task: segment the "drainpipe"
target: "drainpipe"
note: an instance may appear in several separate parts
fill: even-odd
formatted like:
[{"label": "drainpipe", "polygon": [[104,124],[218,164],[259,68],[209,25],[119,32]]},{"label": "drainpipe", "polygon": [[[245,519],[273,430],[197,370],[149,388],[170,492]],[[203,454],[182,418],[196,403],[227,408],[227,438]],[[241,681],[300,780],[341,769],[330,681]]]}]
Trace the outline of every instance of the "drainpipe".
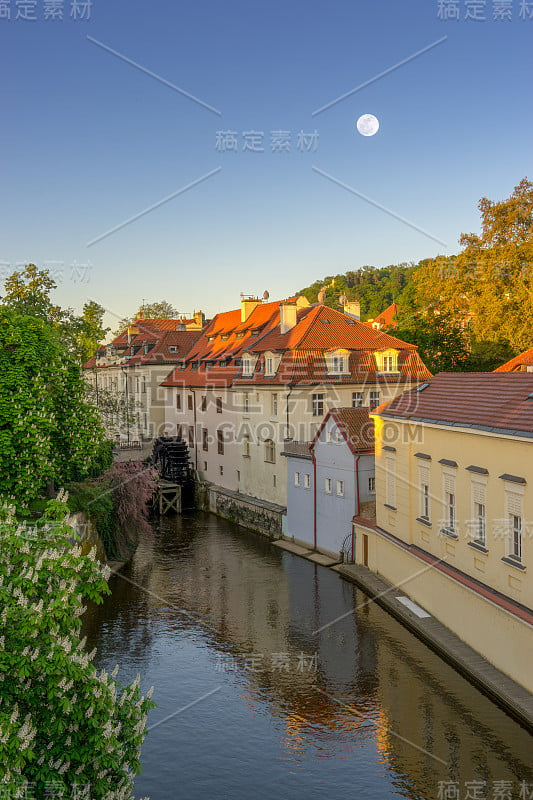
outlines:
[{"label": "drainpipe", "polygon": [[313,483],[314,505],[314,549],[317,550],[317,497],[316,468],[316,459],[314,451],[311,451],[313,460],[313,473],[314,479]]},{"label": "drainpipe", "polygon": [[195,391],[191,386],[189,388],[193,395],[193,412],[194,434],[194,439],[195,461],[195,468],[197,472],[199,469],[198,465],[197,448],[197,421],[196,398]]},{"label": "drainpipe", "polygon": [[292,386],[291,386],[287,394],[286,399],[286,437],[288,440],[289,436],[290,425],[289,404],[289,400],[292,393],[294,387]]},{"label": "drainpipe", "polygon": [[[361,455],[360,453],[357,453],[355,462],[356,484],[357,508],[356,516],[359,516],[360,512],[360,501],[359,478],[359,462]],[[352,518],[352,560],[354,564],[355,562],[356,531],[355,526],[353,519]]]}]

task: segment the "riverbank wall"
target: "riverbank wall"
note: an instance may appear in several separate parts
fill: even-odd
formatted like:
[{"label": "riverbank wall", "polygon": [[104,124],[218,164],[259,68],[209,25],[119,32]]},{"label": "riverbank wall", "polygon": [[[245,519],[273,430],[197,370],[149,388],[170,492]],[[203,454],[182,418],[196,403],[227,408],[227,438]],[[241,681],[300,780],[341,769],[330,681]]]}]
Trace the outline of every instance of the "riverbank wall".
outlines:
[{"label": "riverbank wall", "polygon": [[258,533],[265,535],[272,539],[277,539],[283,536],[284,523],[286,508],[281,506],[228,490],[214,484],[197,481],[195,489],[196,505],[198,509],[210,512]]}]

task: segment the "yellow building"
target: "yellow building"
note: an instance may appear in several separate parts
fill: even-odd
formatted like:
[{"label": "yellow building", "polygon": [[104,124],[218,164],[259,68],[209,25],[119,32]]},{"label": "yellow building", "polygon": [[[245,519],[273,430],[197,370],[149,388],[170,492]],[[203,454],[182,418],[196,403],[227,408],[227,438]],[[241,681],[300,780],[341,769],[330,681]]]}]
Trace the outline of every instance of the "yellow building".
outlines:
[{"label": "yellow building", "polygon": [[533,692],[533,585],[529,577],[533,558],[533,373],[440,373],[430,381],[376,409],[374,414],[376,433],[376,526],[356,520],[356,561],[397,586],[486,659],[527,689]]}]

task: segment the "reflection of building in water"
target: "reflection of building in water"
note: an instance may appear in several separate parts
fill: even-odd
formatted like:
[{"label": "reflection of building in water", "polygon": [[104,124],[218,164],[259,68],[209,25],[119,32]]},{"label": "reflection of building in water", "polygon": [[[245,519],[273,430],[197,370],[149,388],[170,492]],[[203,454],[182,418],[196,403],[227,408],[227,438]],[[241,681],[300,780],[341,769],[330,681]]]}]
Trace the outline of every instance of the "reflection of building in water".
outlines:
[{"label": "reflection of building in water", "polygon": [[[164,630],[179,637],[189,632],[213,649],[213,670],[218,660],[235,660],[236,670],[220,679],[237,683],[243,697],[258,714],[267,711],[280,734],[287,756],[294,760],[310,751],[324,759],[342,757],[350,767],[377,751],[384,770],[392,773],[398,795],[416,800],[437,800],[439,781],[456,780],[463,784],[473,779],[533,782],[531,767],[531,737],[397,622],[336,573],[272,547],[268,541],[206,514],[162,522],[162,535],[142,544],[126,577],[151,592],[116,578],[113,583],[114,598],[104,606],[98,624],[105,631],[97,645],[121,662],[120,649],[147,658],[150,650],[150,633],[164,616]],[[317,671],[294,668],[301,653],[310,658],[317,654]],[[275,654],[288,654],[289,670],[273,667]],[[263,660],[256,670],[245,666],[246,658],[262,654]]]},{"label": "reflection of building in water", "polygon": [[[239,680],[245,677],[249,699],[258,704],[272,703],[274,715],[282,715],[286,722],[287,742],[293,746],[298,739],[306,740],[305,730],[316,737],[316,726],[345,734],[360,727],[360,720],[346,715],[342,708],[316,687],[329,692],[338,687],[347,688],[356,685],[365,702],[360,705],[362,713],[373,716],[376,712],[368,698],[375,669],[370,648],[357,643],[355,620],[351,615],[329,631],[313,636],[316,628],[352,607],[354,590],[350,584],[339,580],[336,574],[273,548],[268,541],[206,515],[199,515],[191,520],[177,520],[174,543],[169,551],[167,534],[164,558],[156,554],[150,567],[140,552],[131,579],[148,584],[152,593],[147,599],[149,606],[162,607],[161,597],[172,605],[163,612],[174,618],[169,623],[179,631],[197,620],[218,652],[213,669],[235,674]],[[145,571],[150,570],[149,583]]]},{"label": "reflection of building in water", "polygon": [[532,740],[529,734],[495,706],[490,700],[476,690],[455,671],[375,604],[370,603],[360,616],[362,626],[367,626],[375,640],[377,668],[377,699],[381,709],[376,741],[383,762],[396,771],[408,774],[412,788],[419,792],[408,796],[437,797],[438,781],[457,781],[461,788],[461,798],[466,794],[465,784],[472,781],[485,781],[487,792],[478,796],[492,798],[494,781],[509,781],[515,784],[513,797],[518,797],[518,785],[523,781],[533,782],[533,770],[531,766]]}]

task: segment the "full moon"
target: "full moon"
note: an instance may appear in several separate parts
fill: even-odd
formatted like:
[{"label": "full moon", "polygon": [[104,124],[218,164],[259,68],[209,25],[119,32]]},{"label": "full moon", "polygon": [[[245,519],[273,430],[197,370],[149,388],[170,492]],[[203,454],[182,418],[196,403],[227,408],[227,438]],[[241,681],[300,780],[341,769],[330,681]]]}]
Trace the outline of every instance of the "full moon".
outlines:
[{"label": "full moon", "polygon": [[378,132],[379,128],[379,121],[374,115],[370,114],[363,114],[357,121],[357,129],[361,135],[366,136],[373,136]]}]

